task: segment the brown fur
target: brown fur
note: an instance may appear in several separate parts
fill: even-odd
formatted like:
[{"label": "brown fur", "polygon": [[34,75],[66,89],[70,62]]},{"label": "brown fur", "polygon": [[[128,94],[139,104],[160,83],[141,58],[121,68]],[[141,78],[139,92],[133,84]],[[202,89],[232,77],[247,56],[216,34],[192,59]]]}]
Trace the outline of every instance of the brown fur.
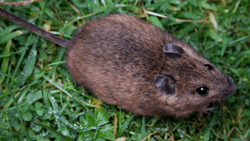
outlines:
[{"label": "brown fur", "polygon": [[[218,101],[236,91],[236,86],[230,81],[228,76],[224,74],[207,60],[200,55],[190,46],[184,42],[174,37],[165,31],[132,16],[123,14],[115,14],[92,20],[82,27],[76,34],[73,39],[69,42],[67,64],[70,71],[75,80],[81,85],[99,96],[103,100],[109,103],[118,105],[120,107],[140,115],[156,116],[173,115],[180,117],[186,116],[194,111],[206,112],[203,107],[210,102]],[[175,94],[171,95],[164,94],[161,90],[156,87],[154,83],[154,79],[157,74],[170,75],[176,80],[175,84],[176,90]],[[176,59],[170,59],[162,51],[163,46],[169,43],[173,43],[183,48],[186,54]],[[203,84],[210,88],[209,94],[205,96],[198,95],[194,91]],[[203,64],[209,64],[214,67],[214,70],[207,70]]]},{"label": "brown fur", "polygon": [[[90,21],[80,28],[72,40],[68,41],[54,35],[35,26],[5,10],[0,7],[0,14],[12,20],[36,33],[45,38],[68,49],[67,66],[74,79],[82,86],[88,89],[97,95],[103,100],[111,104],[115,104],[138,115],[145,115],[158,117],[168,115],[174,115],[178,117],[183,117],[195,111],[202,113],[206,113],[213,108],[207,108],[208,103],[216,101],[220,101],[236,91],[236,85],[233,84],[228,76],[224,74],[217,68],[193,49],[191,46],[167,33],[167,32],[139,19],[129,15],[121,14],[110,15]],[[169,82],[174,88],[174,94],[168,94],[156,86],[155,77],[158,75],[163,75],[169,77]],[[163,52],[163,46],[172,43],[181,47],[185,53],[178,55],[180,57],[172,58]],[[206,95],[198,95],[196,89],[204,85],[210,89]],[[213,68],[212,70],[206,69],[205,64],[210,64]]]}]

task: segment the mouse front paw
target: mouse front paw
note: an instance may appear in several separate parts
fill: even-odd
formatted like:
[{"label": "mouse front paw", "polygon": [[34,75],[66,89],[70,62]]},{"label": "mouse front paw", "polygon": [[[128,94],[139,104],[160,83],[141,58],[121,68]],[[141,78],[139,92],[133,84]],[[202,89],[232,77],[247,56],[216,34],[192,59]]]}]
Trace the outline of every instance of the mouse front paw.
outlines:
[{"label": "mouse front paw", "polygon": [[215,109],[215,107],[209,107],[208,108],[209,104],[205,104],[207,105],[202,106],[198,111],[200,115],[200,118],[203,117],[203,113],[210,115],[208,114],[210,114],[209,111],[211,111]]}]

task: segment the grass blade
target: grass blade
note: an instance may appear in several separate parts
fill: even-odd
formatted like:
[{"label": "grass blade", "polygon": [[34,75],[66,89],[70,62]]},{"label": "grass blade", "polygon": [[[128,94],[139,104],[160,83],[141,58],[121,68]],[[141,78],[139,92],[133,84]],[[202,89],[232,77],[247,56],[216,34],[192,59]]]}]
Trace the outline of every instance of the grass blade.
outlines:
[{"label": "grass blade", "polygon": [[125,121],[119,129],[117,135],[117,137],[120,137],[123,133],[129,124],[132,119],[133,119],[134,115],[133,114],[130,118]]}]

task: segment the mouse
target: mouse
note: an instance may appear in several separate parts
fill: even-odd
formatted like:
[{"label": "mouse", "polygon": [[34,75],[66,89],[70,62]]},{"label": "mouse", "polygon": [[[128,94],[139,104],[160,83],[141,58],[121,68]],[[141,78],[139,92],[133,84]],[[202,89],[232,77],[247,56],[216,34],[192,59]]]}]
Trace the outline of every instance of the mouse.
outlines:
[{"label": "mouse", "polygon": [[202,117],[202,113],[208,113],[215,107],[208,107],[209,103],[214,102],[219,102],[226,98],[236,91],[237,87],[232,81],[230,77],[224,73],[200,54],[190,45],[180,39],[175,37],[166,31],[131,15],[123,14],[111,14],[103,17],[90,20],[78,30],[71,40],[67,40],[52,34],[24,20],[5,10],[0,7],[0,14],[5,17],[21,25],[35,33],[67,49],[67,57],[66,61],[68,70],[76,82],[84,88],[95,94],[105,102],[116,105],[121,108],[139,115],[158,117],[169,116],[184,117],[194,112],[199,112]]}]

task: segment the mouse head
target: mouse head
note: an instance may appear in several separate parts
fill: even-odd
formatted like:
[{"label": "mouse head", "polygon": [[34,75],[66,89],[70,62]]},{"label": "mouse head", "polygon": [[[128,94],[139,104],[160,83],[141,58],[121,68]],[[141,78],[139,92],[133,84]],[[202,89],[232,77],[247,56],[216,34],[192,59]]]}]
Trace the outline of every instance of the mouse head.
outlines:
[{"label": "mouse head", "polygon": [[181,47],[175,44],[171,43],[164,46],[163,48],[163,52],[166,56],[166,70],[168,71],[163,71],[162,73],[155,76],[155,83],[156,87],[160,90],[164,100],[161,102],[166,102],[171,105],[174,105],[173,108],[180,111],[190,111],[191,112],[195,110],[199,111],[202,106],[211,102],[220,101],[224,99],[236,91],[236,85],[231,82],[230,77],[224,74],[214,65],[199,55],[194,56],[189,54]]}]

